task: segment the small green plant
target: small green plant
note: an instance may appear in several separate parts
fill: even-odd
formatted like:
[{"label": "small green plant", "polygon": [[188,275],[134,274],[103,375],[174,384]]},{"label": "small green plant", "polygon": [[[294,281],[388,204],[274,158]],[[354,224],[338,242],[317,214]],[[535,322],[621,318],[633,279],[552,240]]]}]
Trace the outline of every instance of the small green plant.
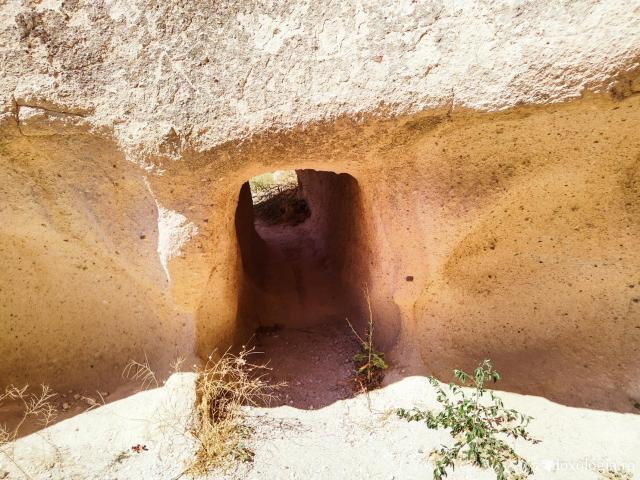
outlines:
[{"label": "small green plant", "polygon": [[[447,393],[435,378],[430,377],[429,381],[437,389],[437,400],[444,407],[436,414],[416,408],[410,410],[400,409],[395,410],[398,416],[409,421],[424,421],[429,429],[445,428],[449,430],[456,443],[450,447],[444,446],[431,452],[431,456],[435,463],[433,474],[434,480],[440,480],[446,476],[449,469],[454,470],[457,461],[468,462],[482,468],[492,468],[496,474],[497,480],[518,479],[528,478],[533,472],[531,465],[519,455],[504,441],[503,437],[520,438],[535,444],[540,442],[531,437],[527,431],[527,426],[533,418],[511,409],[505,409],[502,401],[491,390],[487,391],[485,383],[489,381],[497,382],[501,377],[489,360],[484,360],[470,375],[460,370],[454,370],[454,375],[459,385],[450,382]],[[474,390],[469,395],[462,387],[469,386]]]},{"label": "small green plant", "polygon": [[384,358],[384,353],[376,349],[373,340],[373,319],[370,299],[367,288],[365,286],[365,295],[368,307],[369,318],[364,338],[358,334],[347,318],[346,321],[360,344],[360,350],[353,358],[356,365],[356,372],[355,379],[361,391],[369,391],[379,387],[384,376],[384,370],[388,369],[388,364]]}]

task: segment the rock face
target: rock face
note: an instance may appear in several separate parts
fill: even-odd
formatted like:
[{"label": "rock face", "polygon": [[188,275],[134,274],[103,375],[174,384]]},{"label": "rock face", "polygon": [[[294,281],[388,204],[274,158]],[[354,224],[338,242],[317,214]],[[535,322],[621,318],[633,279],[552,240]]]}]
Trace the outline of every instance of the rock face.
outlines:
[{"label": "rock face", "polygon": [[[329,264],[349,298],[340,305],[363,321],[367,314],[360,287],[368,284],[379,340],[394,361],[447,378],[452,368],[472,366],[478,358],[490,357],[504,375],[509,388],[583,406],[630,410],[640,398],[640,256],[640,3],[580,1],[550,7],[541,2],[443,2],[285,3],[127,2],[4,2],[0,8],[0,259],[0,383],[45,382],[60,386],[112,386],[126,361],[146,353],[154,367],[166,366],[175,355],[198,356],[245,341],[257,323],[274,324],[278,303],[303,302],[294,286],[275,298],[261,282],[260,237],[255,238],[241,186],[253,175],[278,169],[348,173],[349,186],[332,184],[326,174],[304,174],[318,244],[325,242],[340,260]],[[336,211],[348,226],[346,234],[330,220]],[[257,262],[240,252],[245,240]]]}]

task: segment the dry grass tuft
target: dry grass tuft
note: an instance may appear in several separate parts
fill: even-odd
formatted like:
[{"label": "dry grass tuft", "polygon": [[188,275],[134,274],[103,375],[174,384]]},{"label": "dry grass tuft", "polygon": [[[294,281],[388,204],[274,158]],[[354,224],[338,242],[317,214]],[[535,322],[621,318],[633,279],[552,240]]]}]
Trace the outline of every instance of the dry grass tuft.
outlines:
[{"label": "dry grass tuft", "polygon": [[609,468],[607,469],[600,469],[596,470],[599,480],[632,480],[634,475],[623,468]]},{"label": "dry grass tuft", "polygon": [[274,391],[283,385],[274,385],[269,383],[266,376],[269,369],[266,365],[256,364],[249,361],[249,357],[255,353],[253,349],[247,350],[243,348],[236,356],[228,351],[217,360],[213,360],[211,355],[204,367],[197,369],[198,378],[196,386],[197,396],[196,412],[198,417],[192,433],[198,444],[196,457],[190,469],[191,474],[202,474],[214,469],[229,468],[237,461],[252,461],[253,453],[246,444],[252,430],[246,424],[246,416],[242,407],[248,405],[256,406],[268,404],[274,397]]},{"label": "dry grass tuft", "polygon": [[41,385],[41,390],[38,392],[28,392],[28,385],[20,388],[13,386],[8,386],[0,396],[0,406],[6,401],[11,401],[20,403],[22,407],[22,415],[16,426],[10,429],[5,425],[0,425],[0,447],[17,439],[24,424],[29,420],[34,420],[43,426],[49,425],[55,418],[57,414],[57,410],[50,400],[57,395],[53,393],[47,385]]},{"label": "dry grass tuft", "polygon": [[[210,355],[204,367],[193,366],[197,375],[195,417],[190,430],[185,433],[196,441],[197,451],[193,462],[184,473],[188,473],[194,476],[205,474],[211,470],[231,468],[238,461],[252,461],[253,453],[246,444],[252,430],[246,425],[246,416],[242,406],[268,405],[274,397],[274,392],[285,384],[270,384],[266,376],[270,369],[265,365],[250,362],[249,358],[256,353],[252,348],[248,350],[244,347],[237,355],[227,351],[221,356]],[[141,362],[130,360],[123,371],[123,377],[139,382],[142,388],[159,387],[159,382],[145,355],[145,360]],[[185,359],[179,356],[171,365],[171,370],[175,373],[181,371]]]},{"label": "dry grass tuft", "polygon": [[183,356],[177,356],[170,364],[170,368],[172,373],[178,373],[182,371],[183,365],[185,361],[185,357]]},{"label": "dry grass tuft", "polygon": [[22,414],[16,425],[11,427],[4,425],[0,425],[0,454],[16,467],[27,478],[31,478],[15,460],[11,444],[21,435],[21,431],[27,421],[34,421],[40,424],[43,428],[49,425],[55,418],[57,414],[57,409],[50,400],[57,395],[47,386],[42,384],[39,391],[30,392],[28,384],[20,388],[12,385],[7,387],[0,395],[0,405],[6,402],[15,402],[19,404],[21,408]]},{"label": "dry grass tuft", "polygon": [[141,363],[131,359],[124,368],[122,376],[128,379],[140,382],[142,389],[151,388],[151,387],[156,388],[160,385],[153,370],[151,368],[146,353],[145,354],[145,360]]}]

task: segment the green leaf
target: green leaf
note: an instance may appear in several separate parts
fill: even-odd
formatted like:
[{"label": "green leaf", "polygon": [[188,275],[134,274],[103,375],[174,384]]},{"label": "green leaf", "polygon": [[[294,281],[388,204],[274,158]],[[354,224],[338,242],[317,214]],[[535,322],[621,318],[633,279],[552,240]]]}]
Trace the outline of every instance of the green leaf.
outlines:
[{"label": "green leaf", "polygon": [[[486,398],[484,384],[487,379],[497,382],[500,378],[489,360],[485,360],[474,369],[471,394],[454,383],[448,384],[448,393],[435,378],[429,376],[429,381],[436,391],[436,398],[442,407],[439,412],[423,411],[414,408],[410,413],[398,408],[398,414],[409,421],[423,420],[430,429],[446,428],[455,440],[453,447],[444,447],[431,453],[439,458],[433,472],[433,479],[446,478],[448,469],[455,470],[456,460],[466,460],[482,468],[492,468],[496,474],[496,478],[505,480],[514,474],[520,479],[528,477],[533,471],[529,463],[504,442],[503,437],[521,438],[534,444],[540,441],[530,437],[526,429],[531,417],[511,409],[505,409],[502,400],[490,389]],[[470,376],[461,370],[456,369],[453,376],[463,385],[469,381]]]}]

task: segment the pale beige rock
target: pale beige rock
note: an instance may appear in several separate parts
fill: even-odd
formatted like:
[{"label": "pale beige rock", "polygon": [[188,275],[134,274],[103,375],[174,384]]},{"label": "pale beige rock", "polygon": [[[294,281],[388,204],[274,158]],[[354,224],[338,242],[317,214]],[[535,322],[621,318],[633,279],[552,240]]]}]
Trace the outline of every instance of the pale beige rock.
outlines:
[{"label": "pale beige rock", "polygon": [[[141,392],[119,401],[94,409],[23,438],[8,446],[3,446],[4,451],[0,458],[0,478],[3,471],[9,471],[10,478],[57,479],[154,478],[163,479],[175,478],[186,468],[194,450],[194,440],[188,433],[193,421],[195,398],[195,374],[182,373],[171,377],[162,388]],[[130,448],[137,445],[146,446],[146,450],[137,453]]]},{"label": "pale beige rock", "polygon": [[172,131],[178,134],[178,146],[197,145],[199,149],[212,148],[224,142],[275,127],[293,127],[299,124],[378,110],[390,113],[407,113],[445,105],[494,110],[526,103],[549,103],[577,97],[586,89],[606,90],[620,72],[637,66],[639,4],[633,1],[610,2],[587,0],[555,5],[501,1],[453,2],[344,2],[327,7],[316,2],[212,4],[147,1],[125,2],[47,2],[25,7],[15,0],[4,3],[0,15],[3,27],[3,77],[0,96],[8,109],[12,98],[19,104],[45,107],[58,104],[60,110],[92,113],[93,122],[113,129],[121,145],[153,152]]},{"label": "pale beige rock", "polygon": [[19,108],[17,121],[21,135],[28,136],[72,135],[81,133],[87,129],[82,128],[83,124],[83,117],[76,115],[56,112],[40,108],[35,108],[23,106]]},{"label": "pale beige rock", "polygon": [[[128,2],[4,2],[0,7],[0,259],[0,383],[48,382],[59,388],[116,389],[126,361],[146,355],[161,377],[172,359],[182,354],[190,361],[247,340],[256,322],[276,323],[274,302],[243,269],[236,234],[235,217],[242,185],[254,174],[281,169],[312,169],[349,174],[357,182],[342,199],[325,192],[317,179],[318,225],[326,225],[331,212],[322,213],[323,205],[339,205],[353,234],[333,237],[331,249],[347,253],[336,272],[349,300],[329,307],[363,313],[360,283],[368,282],[381,343],[394,362],[448,379],[450,370],[490,356],[505,374],[505,388],[545,396],[567,404],[627,411],[640,399],[638,356],[640,345],[640,192],[640,98],[637,87],[640,46],[640,3],[578,0],[566,4],[494,2],[346,2],[329,6],[316,2],[251,3],[159,2]],[[288,288],[293,272],[283,272],[282,285]]]},{"label": "pale beige rock", "polygon": [[[431,450],[452,442],[448,432],[430,430],[422,423],[410,423],[396,417],[389,409],[416,405],[431,409],[438,409],[435,391],[424,378],[410,377],[371,394],[369,399],[362,395],[318,410],[304,410],[288,407],[248,409],[249,423],[254,429],[249,445],[255,453],[254,462],[239,465],[226,475],[216,471],[203,478],[284,479],[370,478],[428,479],[434,466],[427,458]],[[189,467],[196,446],[188,431],[193,420],[194,380],[193,374],[180,374],[171,377],[166,386],[141,393],[84,414],[22,439],[13,446],[14,459],[34,479],[66,480],[71,479],[137,478],[176,479]],[[640,416],[560,406],[543,398],[499,392],[507,408],[514,408],[534,416],[530,429],[532,435],[543,441],[536,445],[520,441],[510,443],[534,468],[533,480],[599,480],[597,468],[623,469],[634,476],[640,474],[637,452],[640,447]],[[467,465],[460,465],[446,477],[455,480],[494,480],[496,474]],[[14,466],[0,456],[0,475],[3,470],[19,475]],[[135,454],[131,449],[135,445],[144,445],[148,449]]]}]

